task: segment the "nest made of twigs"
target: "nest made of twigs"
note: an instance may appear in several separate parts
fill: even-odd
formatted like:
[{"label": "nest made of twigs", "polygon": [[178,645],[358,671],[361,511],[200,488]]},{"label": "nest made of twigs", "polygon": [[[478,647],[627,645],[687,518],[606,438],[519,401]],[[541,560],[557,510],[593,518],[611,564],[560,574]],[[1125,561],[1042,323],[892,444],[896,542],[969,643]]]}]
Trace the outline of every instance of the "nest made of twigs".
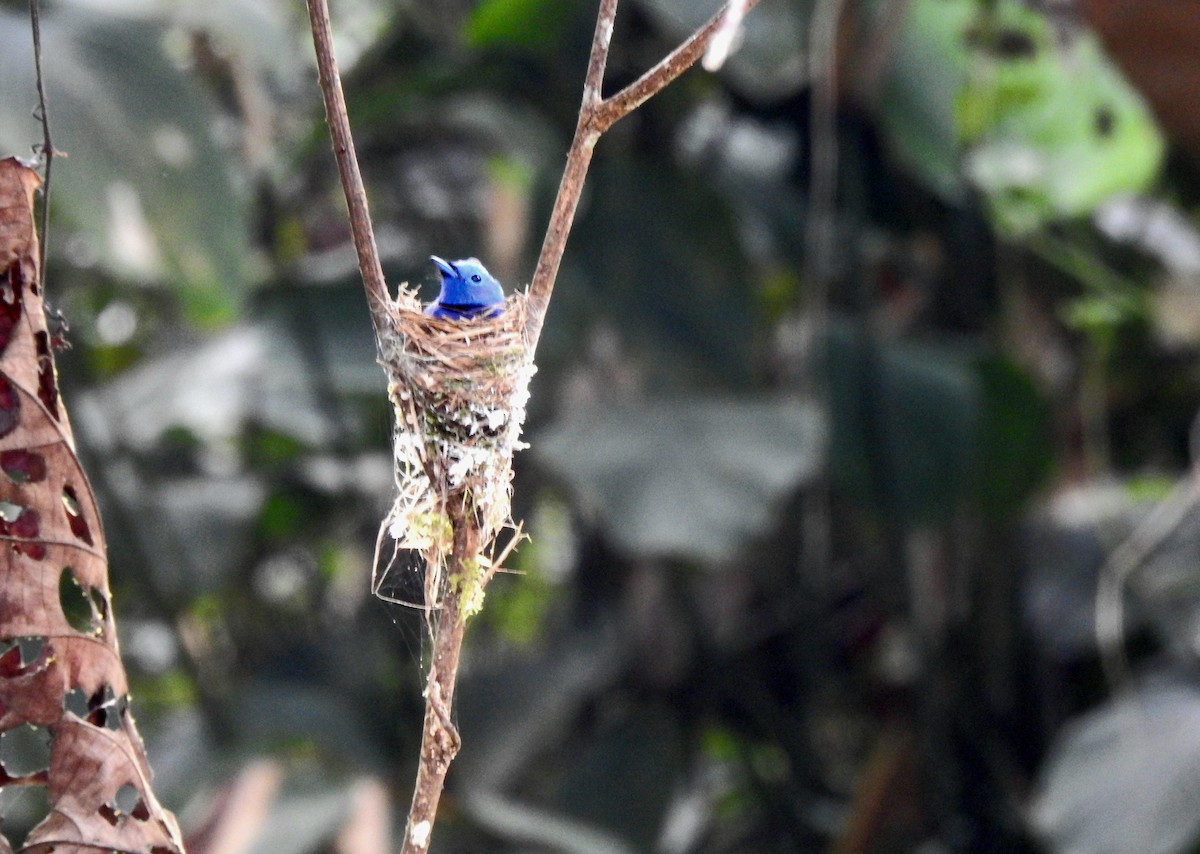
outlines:
[{"label": "nest made of twigs", "polygon": [[390,330],[381,343],[380,360],[389,376],[389,393],[398,419],[395,446],[397,497],[386,523],[399,548],[416,549],[436,563],[449,551],[451,534],[447,502],[462,501],[462,506],[480,520],[483,543],[488,543],[510,519],[512,456],[519,447],[529,383],[535,369],[524,336],[527,309],[525,293],[510,294],[500,317],[453,320],[425,316],[415,294],[403,288],[389,306]]}]

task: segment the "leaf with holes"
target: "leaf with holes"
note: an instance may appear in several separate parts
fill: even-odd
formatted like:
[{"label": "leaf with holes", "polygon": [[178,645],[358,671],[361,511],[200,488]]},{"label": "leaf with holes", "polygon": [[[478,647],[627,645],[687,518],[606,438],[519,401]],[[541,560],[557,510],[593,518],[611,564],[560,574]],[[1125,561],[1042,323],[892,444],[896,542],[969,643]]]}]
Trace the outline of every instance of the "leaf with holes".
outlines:
[{"label": "leaf with holes", "polygon": [[[177,854],[183,850],[174,817],[157,802],[150,786],[150,771],[128,706],[126,676],[120,660],[108,586],[104,542],[93,495],[75,453],[72,433],[58,394],[52,349],[38,279],[37,244],[31,216],[38,175],[12,158],[0,161],[0,634],[0,732],[8,741],[33,731],[49,737],[49,755],[44,767],[28,766],[0,754],[0,785],[44,786],[48,788],[50,812],[25,838],[22,852],[137,852],[141,854]],[[0,852],[11,849],[0,836]]]}]

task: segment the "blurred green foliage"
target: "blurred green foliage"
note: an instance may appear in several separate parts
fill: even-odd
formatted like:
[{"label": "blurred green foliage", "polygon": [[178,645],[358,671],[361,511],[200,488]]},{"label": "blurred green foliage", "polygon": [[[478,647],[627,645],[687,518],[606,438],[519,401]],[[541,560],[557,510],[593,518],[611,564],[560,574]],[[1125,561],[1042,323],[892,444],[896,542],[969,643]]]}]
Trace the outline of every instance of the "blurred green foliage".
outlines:
[{"label": "blurred green foliage", "polygon": [[[1092,620],[1098,567],[1187,465],[1200,330],[1166,344],[1156,305],[1195,286],[1196,270],[1172,260],[1199,246],[1195,162],[1169,152],[1148,110],[1078,20],[1009,0],[844,3],[834,212],[812,204],[811,0],[770,0],[749,13],[743,47],[718,75],[693,70],[601,140],[550,309],[515,486],[515,508],[533,538],[509,558],[470,634],[457,705],[464,738],[434,851],[828,851],[874,819],[859,781],[890,779],[871,850],[1035,851],[1037,834],[1070,851],[1070,832],[1027,820],[1026,793],[1104,815],[1102,794],[1055,771],[1095,758],[1050,751],[1067,717],[1097,701]],[[255,757],[278,757],[287,775],[252,851],[325,852],[350,813],[356,776],[385,780],[401,823],[421,728],[426,613],[371,597],[372,553],[392,497],[391,420],[328,146],[303,15],[283,1],[62,0],[46,10],[44,49],[56,147],[48,292],[71,320],[74,348],[59,359],[65,395],[106,522],[123,644],[160,794],[196,829],[207,798]],[[384,4],[347,0],[333,9],[347,93],[388,281],[434,286],[428,255],[478,256],[512,288],[528,283],[575,119],[596,5],[590,0]],[[608,90],[636,78],[717,8],[716,0],[626,0],[614,35]],[[1139,587],[1129,627],[1155,651],[1188,648],[1197,588],[1185,530]],[[38,140],[24,4],[0,4],[0,142],[20,154]],[[424,584],[412,560],[383,537],[384,593],[417,604]],[[1104,225],[1132,193],[1159,206],[1121,234]],[[831,269],[811,263],[812,229],[832,225]],[[1123,769],[1110,791],[1136,792],[1145,772],[1114,747]],[[1162,834],[1187,835],[1182,812]],[[5,807],[6,832],[27,818]]]},{"label": "blurred green foliage", "polygon": [[1162,162],[1164,143],[1145,105],[1104,56],[1094,38],[1084,35],[1064,45],[1052,21],[1017,0],[983,4],[970,0],[919,0],[910,6],[897,61],[906,72],[920,67],[920,73],[897,75],[894,79],[896,101],[882,112],[904,158],[934,187],[955,197],[965,183],[982,194],[1000,231],[1021,236],[1050,222],[1084,215],[1117,193],[1142,191],[1155,179]]},{"label": "blurred green foliage", "polygon": [[563,25],[572,16],[569,4],[555,3],[548,0],[488,0],[475,6],[467,20],[464,32],[468,43],[474,48],[521,48],[536,54],[546,54],[553,50],[554,43],[561,34]]}]

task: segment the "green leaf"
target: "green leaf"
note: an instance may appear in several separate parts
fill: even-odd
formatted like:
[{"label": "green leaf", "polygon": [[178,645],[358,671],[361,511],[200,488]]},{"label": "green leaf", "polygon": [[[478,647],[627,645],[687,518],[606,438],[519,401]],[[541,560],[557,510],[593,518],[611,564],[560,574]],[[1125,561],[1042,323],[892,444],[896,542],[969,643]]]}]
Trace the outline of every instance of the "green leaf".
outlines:
[{"label": "green leaf", "polygon": [[999,229],[1020,236],[1048,223],[1087,214],[1113,195],[1143,190],[1158,175],[1165,145],[1146,105],[1107,59],[1091,34],[1079,33],[1066,45],[1059,44],[1047,19],[1016,0],[999,0],[984,10],[973,0],[916,0],[910,6],[881,107],[883,125],[898,156],[935,191],[952,201],[961,201],[966,184],[981,191]]},{"label": "green leaf", "polygon": [[1106,59],[1093,39],[1087,36],[1065,50],[1041,49],[1033,60],[1015,60],[997,64],[996,73],[973,80],[967,91],[986,89],[972,96],[993,101],[991,121],[976,146],[967,153],[966,170],[973,183],[985,193],[999,227],[1011,233],[1025,233],[1050,221],[1084,215],[1115,194],[1142,191],[1157,176],[1165,146],[1144,103]]},{"label": "green leaf", "polygon": [[464,34],[468,43],[474,48],[503,47],[517,47],[538,52],[549,50],[558,39],[562,26],[569,18],[571,11],[568,4],[551,0],[485,0],[472,10],[467,22]]},{"label": "green leaf", "polygon": [[1117,329],[1138,315],[1138,306],[1119,293],[1082,296],[1067,303],[1063,308],[1062,315],[1065,323],[1072,328],[1093,334],[1110,335]]},{"label": "green leaf", "polygon": [[272,539],[285,540],[296,536],[300,527],[307,518],[302,503],[297,499],[283,493],[276,493],[268,498],[264,504],[258,523],[261,536]]},{"label": "green leaf", "polygon": [[976,366],[982,397],[979,444],[979,477],[973,491],[982,509],[996,517],[1008,516],[1020,510],[1026,500],[1044,483],[1054,461],[1050,407],[1031,377],[1012,362],[996,358],[983,358]]},{"label": "green leaf", "polygon": [[838,489],[889,515],[910,523],[948,516],[968,492],[977,470],[976,446],[981,395],[971,368],[977,355],[969,350],[907,342],[877,342],[859,324],[831,323],[828,350],[828,377],[831,413],[831,475]]}]

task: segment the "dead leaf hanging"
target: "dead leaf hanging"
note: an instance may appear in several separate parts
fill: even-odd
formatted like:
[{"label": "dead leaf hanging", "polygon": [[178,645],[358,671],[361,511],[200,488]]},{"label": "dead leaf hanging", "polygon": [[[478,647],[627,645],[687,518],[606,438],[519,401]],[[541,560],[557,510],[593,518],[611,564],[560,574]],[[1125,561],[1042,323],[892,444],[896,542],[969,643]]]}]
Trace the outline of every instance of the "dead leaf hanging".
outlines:
[{"label": "dead leaf hanging", "polygon": [[[25,838],[22,852],[177,854],[184,851],[174,816],[157,802],[150,786],[150,771],[128,704],[125,672],[120,659],[108,585],[104,538],[91,489],[76,455],[70,426],[59,399],[51,343],[38,282],[38,253],[32,210],[39,175],[13,158],[0,160],[0,730],[3,734],[22,728],[44,728],[49,735],[49,759],[45,768],[12,773],[0,763],[1,785],[42,785],[48,788],[50,812]],[[71,597],[84,604],[68,617],[63,604]],[[1,836],[0,852],[11,849]]]}]

